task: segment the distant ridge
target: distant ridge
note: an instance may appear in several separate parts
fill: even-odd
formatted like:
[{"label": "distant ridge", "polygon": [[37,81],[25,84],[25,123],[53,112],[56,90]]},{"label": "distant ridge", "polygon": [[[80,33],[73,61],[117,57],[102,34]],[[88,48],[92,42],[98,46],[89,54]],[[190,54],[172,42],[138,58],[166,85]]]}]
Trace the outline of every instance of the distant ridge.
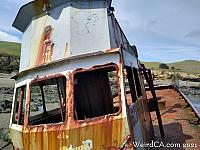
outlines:
[{"label": "distant ridge", "polygon": [[[174,69],[178,69],[183,72],[192,73],[200,73],[200,61],[194,60],[185,60],[183,61],[170,63],[166,63],[169,67],[173,67],[172,66],[176,68]],[[159,68],[159,64],[162,62],[141,62],[144,63],[147,68],[152,69],[157,69]]]},{"label": "distant ridge", "polygon": [[18,58],[20,57],[20,53],[21,45],[20,43],[8,42],[4,41],[0,41],[0,56],[9,56],[18,57]]}]

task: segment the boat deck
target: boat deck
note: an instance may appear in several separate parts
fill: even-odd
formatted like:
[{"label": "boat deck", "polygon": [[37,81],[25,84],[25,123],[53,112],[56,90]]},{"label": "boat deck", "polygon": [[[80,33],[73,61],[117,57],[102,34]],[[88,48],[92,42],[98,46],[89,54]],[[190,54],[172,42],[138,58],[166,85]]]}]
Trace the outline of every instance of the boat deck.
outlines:
[{"label": "boat deck", "polygon": [[[200,150],[200,124],[199,126],[197,122],[197,118],[195,118],[195,114],[192,110],[191,107],[188,107],[188,103],[185,100],[181,95],[180,93],[173,89],[159,89],[161,90],[156,90],[157,97],[161,98],[161,100],[159,100],[159,106],[165,133],[166,138],[165,139],[161,139],[160,137],[160,133],[158,125],[157,117],[155,112],[151,112],[151,116],[153,121],[155,135],[154,139],[154,143],[156,141],[163,142],[164,145],[173,146],[169,148],[155,148],[156,150],[159,149],[177,149]],[[151,98],[151,94],[148,90],[147,94],[147,98]],[[165,107],[163,108],[160,107],[161,106],[160,104],[164,104],[165,102]],[[158,144],[156,145],[161,144],[163,143],[157,143]]]}]

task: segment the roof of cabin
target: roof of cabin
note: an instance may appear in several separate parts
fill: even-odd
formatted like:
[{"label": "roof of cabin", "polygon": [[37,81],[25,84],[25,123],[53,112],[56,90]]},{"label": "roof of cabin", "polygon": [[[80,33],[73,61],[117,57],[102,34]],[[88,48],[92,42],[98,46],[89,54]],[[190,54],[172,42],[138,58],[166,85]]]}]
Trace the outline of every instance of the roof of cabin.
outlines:
[{"label": "roof of cabin", "polygon": [[[34,16],[37,16],[47,11],[59,6],[68,2],[72,2],[81,1],[79,0],[35,0],[33,1],[28,3],[22,6],[19,11],[14,21],[12,26],[21,31],[22,32],[24,32]],[[109,7],[111,4],[112,0],[92,0],[95,1],[107,1]],[[82,0],[82,1],[87,1],[88,0]]]}]

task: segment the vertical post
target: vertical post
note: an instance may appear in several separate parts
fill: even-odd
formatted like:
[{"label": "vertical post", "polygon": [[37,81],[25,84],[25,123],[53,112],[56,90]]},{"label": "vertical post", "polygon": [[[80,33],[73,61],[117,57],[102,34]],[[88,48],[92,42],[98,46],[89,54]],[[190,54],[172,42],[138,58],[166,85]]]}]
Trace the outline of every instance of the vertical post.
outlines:
[{"label": "vertical post", "polygon": [[45,100],[44,94],[43,85],[39,85],[41,91],[42,101],[43,105],[43,109],[44,113],[46,113],[46,109]]},{"label": "vertical post", "polygon": [[62,122],[64,121],[63,110],[63,105],[61,95],[59,86],[58,79],[56,79],[57,83],[58,95],[59,95],[60,107],[61,114]]}]

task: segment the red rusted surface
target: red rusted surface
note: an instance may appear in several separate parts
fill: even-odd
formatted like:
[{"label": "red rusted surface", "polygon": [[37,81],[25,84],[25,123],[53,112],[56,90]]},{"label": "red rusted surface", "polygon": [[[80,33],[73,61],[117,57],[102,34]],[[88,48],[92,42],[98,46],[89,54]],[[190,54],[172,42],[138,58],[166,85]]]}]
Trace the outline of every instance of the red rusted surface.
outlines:
[{"label": "red rusted surface", "polygon": [[[199,150],[200,148],[200,128],[198,125],[190,124],[190,122],[195,115],[194,114],[191,109],[187,107],[187,104],[183,98],[173,89],[164,89],[160,90],[156,90],[157,97],[161,97],[161,101],[165,101],[166,108],[165,110],[161,110],[161,116],[163,123],[166,136],[166,138],[162,140],[160,138],[158,126],[158,122],[156,116],[156,115],[153,111],[151,114],[154,126],[155,132],[155,139],[153,140],[162,141],[165,143],[176,143],[185,144],[183,143],[190,144],[197,144],[195,145],[199,147],[194,148],[190,147],[186,148],[180,147],[182,148],[173,148],[176,149],[184,149],[191,150],[189,149]],[[147,95],[149,99],[151,98],[151,94],[148,90]]]},{"label": "red rusted surface", "polygon": [[39,51],[37,57],[36,63],[37,65],[40,64],[46,63],[51,61],[52,57],[51,59],[53,52],[53,48],[54,44],[51,40],[51,37],[53,29],[50,25],[48,26],[46,26],[44,30],[43,34],[41,38],[40,46]]}]

